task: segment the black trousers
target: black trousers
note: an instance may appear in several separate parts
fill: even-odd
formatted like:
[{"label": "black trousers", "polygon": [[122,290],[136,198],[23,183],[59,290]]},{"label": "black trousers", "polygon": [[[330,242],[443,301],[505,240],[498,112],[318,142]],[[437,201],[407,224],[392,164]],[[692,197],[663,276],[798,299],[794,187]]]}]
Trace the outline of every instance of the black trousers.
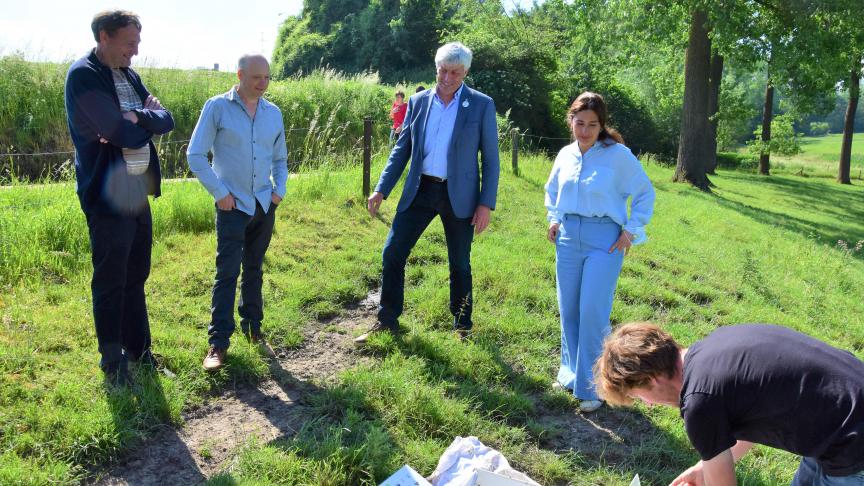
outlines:
[{"label": "black trousers", "polygon": [[151,346],[151,339],[144,287],[150,272],[152,239],[152,216],[148,205],[135,215],[86,214],[92,253],[93,276],[91,282],[94,321],[101,359],[100,365],[105,372],[114,371],[129,359],[136,360]]}]

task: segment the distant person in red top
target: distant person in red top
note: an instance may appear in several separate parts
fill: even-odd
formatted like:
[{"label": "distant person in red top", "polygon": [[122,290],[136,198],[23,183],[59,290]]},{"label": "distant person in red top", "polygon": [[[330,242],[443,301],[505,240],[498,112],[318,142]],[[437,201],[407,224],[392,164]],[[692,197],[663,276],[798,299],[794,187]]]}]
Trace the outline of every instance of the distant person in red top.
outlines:
[{"label": "distant person in red top", "polygon": [[390,140],[392,143],[394,136],[398,136],[401,131],[401,128],[404,121],[407,110],[407,105],[404,101],[405,95],[403,91],[399,90],[395,93],[395,98],[389,115],[393,122],[392,128],[390,134]]}]

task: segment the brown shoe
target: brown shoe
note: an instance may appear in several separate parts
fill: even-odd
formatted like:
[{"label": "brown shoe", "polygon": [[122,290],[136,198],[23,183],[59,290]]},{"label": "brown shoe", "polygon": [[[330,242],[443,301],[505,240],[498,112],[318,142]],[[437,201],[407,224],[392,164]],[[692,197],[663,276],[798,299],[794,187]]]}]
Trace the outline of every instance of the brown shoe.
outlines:
[{"label": "brown shoe", "polygon": [[211,346],[203,362],[203,368],[208,371],[213,371],[217,370],[223,366],[227,355],[227,350],[215,346]]},{"label": "brown shoe", "polygon": [[258,330],[259,331],[252,331],[244,333],[245,336],[249,342],[257,347],[263,354],[269,358],[275,358],[277,355],[266,339],[262,331]]},{"label": "brown shoe", "polygon": [[380,322],[376,322],[369,331],[355,338],[354,341],[355,345],[361,346],[366,344],[369,338],[374,334],[385,332],[395,333],[395,331]]}]

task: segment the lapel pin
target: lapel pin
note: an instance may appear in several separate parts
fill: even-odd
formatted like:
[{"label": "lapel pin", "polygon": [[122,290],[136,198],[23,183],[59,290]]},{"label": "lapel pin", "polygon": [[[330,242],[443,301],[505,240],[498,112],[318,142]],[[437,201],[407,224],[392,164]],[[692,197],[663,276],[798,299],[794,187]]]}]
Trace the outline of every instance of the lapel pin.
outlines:
[{"label": "lapel pin", "polygon": [[463,100],[462,106],[465,108],[469,107],[469,102],[470,101],[466,100],[464,102]]}]

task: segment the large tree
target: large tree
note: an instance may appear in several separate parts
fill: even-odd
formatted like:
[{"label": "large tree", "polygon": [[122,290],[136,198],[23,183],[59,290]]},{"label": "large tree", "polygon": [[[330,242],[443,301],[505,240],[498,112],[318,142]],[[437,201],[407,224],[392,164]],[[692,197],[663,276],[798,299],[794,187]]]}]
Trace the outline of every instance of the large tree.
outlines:
[{"label": "large tree", "polygon": [[717,144],[710,144],[711,128],[708,111],[711,91],[709,86],[710,76],[711,43],[709,37],[710,27],[707,13],[702,7],[691,10],[691,22],[685,59],[685,83],[681,122],[680,139],[677,164],[673,180],[677,182],[687,182],[704,191],[710,191],[710,182],[707,176],[707,163],[711,157],[708,153],[711,147]]}]

